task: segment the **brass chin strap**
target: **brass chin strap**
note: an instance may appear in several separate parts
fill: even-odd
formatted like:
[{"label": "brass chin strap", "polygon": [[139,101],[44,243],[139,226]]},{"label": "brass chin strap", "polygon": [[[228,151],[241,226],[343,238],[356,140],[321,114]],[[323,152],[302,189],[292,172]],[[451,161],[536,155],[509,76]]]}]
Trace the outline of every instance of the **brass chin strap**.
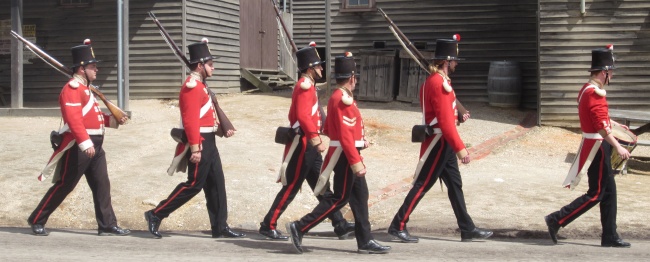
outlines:
[{"label": "brass chin strap", "polygon": [[208,74],[207,76],[207,72],[206,68],[205,63],[202,63],[203,67],[203,69],[205,77],[205,78],[201,79],[203,80],[202,81],[205,85],[205,79],[206,77],[207,79]]}]

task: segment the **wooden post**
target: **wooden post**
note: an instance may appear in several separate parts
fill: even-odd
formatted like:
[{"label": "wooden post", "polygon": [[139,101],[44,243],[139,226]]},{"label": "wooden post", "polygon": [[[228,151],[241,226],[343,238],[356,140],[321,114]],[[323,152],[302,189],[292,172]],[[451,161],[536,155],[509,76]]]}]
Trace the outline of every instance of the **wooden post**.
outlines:
[{"label": "wooden post", "polygon": [[123,30],[123,18],[124,4],[123,0],[117,0],[117,53],[117,97],[118,107],[124,108],[123,100],[124,90],[124,61],[123,50],[124,46],[122,45],[124,37]]},{"label": "wooden post", "polygon": [[[11,108],[23,108],[23,47],[21,42],[12,37],[11,40]],[[12,30],[21,35],[23,34],[22,29],[22,15],[23,4],[22,0],[11,0],[11,24]]]},{"label": "wooden post", "polygon": [[[326,46],[327,59],[325,64],[326,68],[325,67],[326,73],[326,77],[331,78],[332,73],[331,70],[332,66],[331,55],[331,35],[330,30],[331,30],[330,26],[331,20],[331,11],[330,0],[325,0],[325,8],[326,16],[325,20]],[[329,95],[331,90],[331,79],[326,79],[327,86],[326,89],[327,94]]]},{"label": "wooden post", "polygon": [[[187,1],[185,0],[181,0],[182,6],[182,13],[181,32],[182,30],[181,39],[181,47],[183,54],[187,54],[188,53],[186,36],[187,32],[186,28],[187,26]],[[181,67],[182,79],[185,80],[187,76],[187,71],[190,69],[186,69],[186,66],[182,65]],[[189,60],[189,54],[187,57],[188,57]]]},{"label": "wooden post", "polygon": [[123,28],[123,43],[122,41],[123,49],[123,60],[124,64],[123,75],[123,105],[122,109],[128,112],[129,108],[130,93],[129,82],[129,64],[130,66],[129,57],[129,51],[130,47],[129,42],[130,42],[129,31],[129,0],[124,0],[123,9],[123,20],[122,24]]}]

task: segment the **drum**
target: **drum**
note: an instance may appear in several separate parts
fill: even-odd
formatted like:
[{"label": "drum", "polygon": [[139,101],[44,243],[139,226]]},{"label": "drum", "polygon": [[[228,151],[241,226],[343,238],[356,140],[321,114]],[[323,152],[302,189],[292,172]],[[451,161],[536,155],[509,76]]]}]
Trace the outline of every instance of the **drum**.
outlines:
[{"label": "drum", "polygon": [[[637,136],[630,131],[618,125],[612,126],[612,134],[622,147],[626,148],[630,153],[635,149],[637,142]],[[622,169],[625,165],[627,161],[620,158],[620,157],[616,150],[612,147],[612,154],[611,158],[612,170],[618,170]]]}]

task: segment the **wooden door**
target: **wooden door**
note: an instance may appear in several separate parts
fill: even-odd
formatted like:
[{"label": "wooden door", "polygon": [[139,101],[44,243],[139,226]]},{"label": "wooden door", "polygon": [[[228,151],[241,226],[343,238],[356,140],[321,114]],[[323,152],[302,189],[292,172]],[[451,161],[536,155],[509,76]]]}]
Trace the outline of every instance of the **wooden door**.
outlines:
[{"label": "wooden door", "polygon": [[242,68],[263,69],[278,70],[278,26],[276,20],[276,16],[271,1],[265,0],[248,0],[244,1],[240,1],[240,61]]}]

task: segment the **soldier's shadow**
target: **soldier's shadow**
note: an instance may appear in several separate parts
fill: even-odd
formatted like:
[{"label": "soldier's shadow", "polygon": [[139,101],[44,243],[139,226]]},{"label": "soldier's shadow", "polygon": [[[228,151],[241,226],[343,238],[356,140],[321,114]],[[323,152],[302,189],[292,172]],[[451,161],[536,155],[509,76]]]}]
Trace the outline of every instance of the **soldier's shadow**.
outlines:
[{"label": "soldier's shadow", "polygon": [[[220,239],[219,242],[223,242],[228,243],[239,246],[245,248],[266,249],[268,253],[279,254],[296,254],[296,252],[291,241],[273,241],[264,239],[261,237],[257,238],[241,239]],[[303,249],[305,253],[312,252],[316,250],[321,251],[332,252],[351,253],[355,253],[356,249],[352,250],[346,250],[317,246],[313,246],[305,243],[305,241],[309,242],[310,239],[307,235],[303,240]]]},{"label": "soldier's shadow", "polygon": [[[551,246],[555,245],[550,238],[549,234],[547,230],[531,230],[509,229],[494,229],[493,232],[494,232],[493,236],[486,240],[479,240],[482,241],[494,241],[516,243],[520,243],[528,245],[543,246]],[[567,239],[559,235],[558,234],[558,240]],[[575,243],[574,244],[582,245],[584,244]]]}]

